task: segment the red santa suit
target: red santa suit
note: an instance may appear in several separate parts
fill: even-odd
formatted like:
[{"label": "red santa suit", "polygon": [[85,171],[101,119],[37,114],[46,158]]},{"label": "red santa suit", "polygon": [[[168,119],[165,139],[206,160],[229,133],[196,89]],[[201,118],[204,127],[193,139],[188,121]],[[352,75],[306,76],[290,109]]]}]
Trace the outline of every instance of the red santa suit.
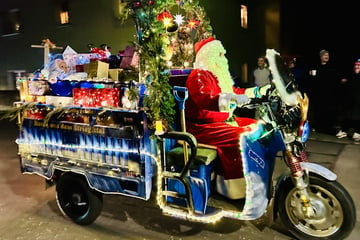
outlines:
[{"label": "red santa suit", "polygon": [[[233,88],[231,82],[230,87],[223,84],[218,79],[221,75],[219,70],[219,77],[207,69],[214,68],[202,62],[207,61],[211,55],[218,56],[220,52],[225,51],[221,44],[218,40],[211,39],[204,43],[200,49],[195,44],[195,52],[197,52],[197,58],[194,64],[195,68],[188,77],[186,83],[189,93],[189,98],[186,102],[186,107],[187,131],[191,133],[197,138],[198,142],[216,146],[220,160],[220,167],[217,173],[217,191],[226,196],[233,199],[243,198],[245,195],[245,185],[240,148],[240,139],[242,133],[249,131],[255,126],[256,120],[247,118],[241,118],[237,117],[231,120],[232,114],[231,107],[237,94],[244,94],[247,89]],[[225,74],[230,82],[231,81],[230,74]],[[214,59],[215,65],[220,62]],[[223,64],[227,66],[227,61]],[[213,51],[214,47],[217,50]]]}]

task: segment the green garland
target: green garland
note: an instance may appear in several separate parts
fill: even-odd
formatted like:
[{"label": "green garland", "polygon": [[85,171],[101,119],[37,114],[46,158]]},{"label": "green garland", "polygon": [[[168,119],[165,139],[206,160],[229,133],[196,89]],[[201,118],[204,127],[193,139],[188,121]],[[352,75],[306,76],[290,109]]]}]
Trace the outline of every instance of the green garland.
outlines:
[{"label": "green garland", "polygon": [[[203,8],[199,6],[199,0],[132,0],[127,3],[128,12],[124,11],[121,19],[125,19],[132,15],[136,28],[136,45],[140,60],[139,67],[139,81],[146,84],[148,92],[144,100],[145,107],[149,108],[149,119],[155,121],[162,121],[165,127],[170,127],[174,120],[175,112],[175,102],[169,82],[170,75],[168,62],[172,62],[176,66],[183,66],[184,62],[192,62],[194,58],[194,52],[184,49],[185,45],[192,46],[197,41],[212,35],[212,29],[209,22],[206,18],[205,12]],[[177,29],[181,27],[177,26],[165,27],[158,17],[167,12],[174,14],[179,14],[184,15],[184,21],[192,20],[196,21],[196,26],[190,28],[186,31],[181,31]],[[170,47],[172,38],[178,40],[177,48],[171,59],[167,58],[167,51]]]}]

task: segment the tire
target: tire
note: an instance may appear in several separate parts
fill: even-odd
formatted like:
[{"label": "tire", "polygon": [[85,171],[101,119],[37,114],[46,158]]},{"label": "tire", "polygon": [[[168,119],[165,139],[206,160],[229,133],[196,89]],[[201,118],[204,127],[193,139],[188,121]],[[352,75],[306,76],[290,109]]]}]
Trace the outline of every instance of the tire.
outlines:
[{"label": "tire", "polygon": [[58,206],[63,214],[74,222],[80,225],[88,225],[94,222],[101,212],[102,208],[102,195],[90,189],[87,183],[82,176],[78,175],[66,174],[61,176],[57,184],[56,189],[56,198]]},{"label": "tire", "polygon": [[297,192],[292,182],[291,178],[286,179],[281,186],[277,201],[278,205],[279,215],[283,224],[293,235],[299,239],[320,240],[318,239],[337,240],[344,239],[350,234],[354,227],[356,222],[356,212],[355,205],[350,195],[344,187],[336,181],[329,181],[317,175],[315,176],[310,176],[309,182],[310,192],[310,203],[315,210],[315,216],[310,218],[303,215],[301,209],[300,196]]}]

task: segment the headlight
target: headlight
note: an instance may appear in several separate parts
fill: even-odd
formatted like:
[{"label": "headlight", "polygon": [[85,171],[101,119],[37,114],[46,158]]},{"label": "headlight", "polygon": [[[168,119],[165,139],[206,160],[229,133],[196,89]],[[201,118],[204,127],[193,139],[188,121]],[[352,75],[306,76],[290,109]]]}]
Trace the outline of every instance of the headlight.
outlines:
[{"label": "headlight", "polygon": [[303,142],[306,142],[308,139],[310,135],[311,130],[310,125],[308,121],[306,121],[302,123],[299,129],[299,133],[298,133],[301,138],[302,143]]}]

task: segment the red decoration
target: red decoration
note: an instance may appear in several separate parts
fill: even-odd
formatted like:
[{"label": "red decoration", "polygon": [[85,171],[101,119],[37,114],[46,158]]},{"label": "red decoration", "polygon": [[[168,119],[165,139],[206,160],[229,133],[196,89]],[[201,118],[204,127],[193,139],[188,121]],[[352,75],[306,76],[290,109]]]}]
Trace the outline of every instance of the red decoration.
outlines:
[{"label": "red decoration", "polygon": [[142,4],[141,3],[140,1],[137,1],[133,3],[133,7],[136,8],[140,8]]},{"label": "red decoration", "polygon": [[166,11],[163,12],[159,14],[158,13],[157,19],[158,21],[162,21],[166,18],[172,19],[173,18],[170,12]]},{"label": "red decoration", "polygon": [[40,120],[44,119],[48,113],[47,109],[44,107],[39,106],[35,106],[35,107],[28,109],[25,112],[25,118],[31,119],[35,119]]},{"label": "red decoration", "polygon": [[90,49],[90,52],[93,53],[97,54],[99,56],[99,60],[108,59],[107,52],[107,50],[105,50],[98,48],[93,47],[93,48]]},{"label": "red decoration", "polygon": [[189,23],[186,25],[192,29],[198,28],[197,27],[200,23],[200,21],[198,20],[191,20],[187,22]]},{"label": "red decoration", "polygon": [[208,43],[212,41],[217,40],[213,37],[208,37],[210,38],[204,39],[196,43],[195,44],[194,49],[195,47],[194,51],[195,49],[195,53],[198,53],[201,48]]}]

